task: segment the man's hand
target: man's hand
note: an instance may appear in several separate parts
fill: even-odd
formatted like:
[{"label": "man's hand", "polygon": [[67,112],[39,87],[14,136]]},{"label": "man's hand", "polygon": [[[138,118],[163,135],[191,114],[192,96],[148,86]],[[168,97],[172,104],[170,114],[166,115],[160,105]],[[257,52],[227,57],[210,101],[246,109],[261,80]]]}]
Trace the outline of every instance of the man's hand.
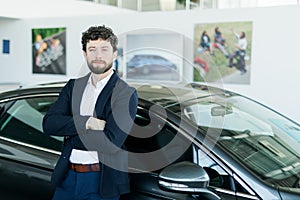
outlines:
[{"label": "man's hand", "polygon": [[103,131],[106,123],[106,121],[102,120],[99,119],[94,117],[90,117],[87,121],[86,124],[86,128],[88,129],[95,130],[99,130]]}]

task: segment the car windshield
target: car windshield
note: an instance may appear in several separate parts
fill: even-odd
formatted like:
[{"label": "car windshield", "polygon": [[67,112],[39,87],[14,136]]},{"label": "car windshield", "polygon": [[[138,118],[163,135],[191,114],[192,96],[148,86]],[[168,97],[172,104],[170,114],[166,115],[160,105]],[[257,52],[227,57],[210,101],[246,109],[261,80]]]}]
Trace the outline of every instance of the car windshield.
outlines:
[{"label": "car windshield", "polygon": [[213,133],[219,134],[217,144],[235,159],[240,162],[263,180],[273,185],[292,188],[298,185],[300,175],[300,129],[299,125],[254,101],[239,95],[231,94],[226,96],[222,95],[209,96],[184,102],[183,114],[190,119],[206,130],[208,135]]}]

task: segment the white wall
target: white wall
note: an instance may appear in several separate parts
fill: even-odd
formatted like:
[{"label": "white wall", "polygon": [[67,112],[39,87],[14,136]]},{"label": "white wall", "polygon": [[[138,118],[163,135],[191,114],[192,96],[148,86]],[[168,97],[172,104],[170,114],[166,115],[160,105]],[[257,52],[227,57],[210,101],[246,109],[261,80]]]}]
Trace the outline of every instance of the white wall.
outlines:
[{"label": "white wall", "polygon": [[[193,38],[194,24],[205,23],[245,21],[253,21],[253,28],[251,70],[251,79],[249,85],[228,84],[219,86],[241,93],[247,96],[258,100],[288,116],[295,121],[300,122],[300,96],[297,86],[300,85],[300,58],[299,50],[300,42],[300,6],[286,6],[284,7],[231,9],[217,10],[162,12],[148,12],[129,14],[102,15],[81,17],[45,19],[28,19],[15,21],[0,19],[0,40],[8,38],[11,42],[11,54],[8,55],[0,54],[0,65],[1,69],[0,78],[0,82],[18,82],[25,83],[45,82],[57,80],[63,80],[77,76],[83,63],[83,59],[80,42],[81,32],[87,29],[90,25],[101,24],[105,24],[111,27],[120,37],[126,33],[137,29],[154,28],[169,30],[183,34],[185,37],[184,50],[184,59],[191,61],[193,58]],[[67,75],[56,75],[32,74],[31,47],[31,28],[47,28],[49,27],[67,27]],[[192,67],[184,67],[185,80],[192,81]]]}]

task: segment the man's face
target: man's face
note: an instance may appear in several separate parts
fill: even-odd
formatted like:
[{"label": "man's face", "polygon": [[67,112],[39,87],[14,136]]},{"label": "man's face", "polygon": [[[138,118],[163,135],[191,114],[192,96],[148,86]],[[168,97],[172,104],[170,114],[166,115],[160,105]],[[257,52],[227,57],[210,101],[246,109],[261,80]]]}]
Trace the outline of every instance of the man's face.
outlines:
[{"label": "man's face", "polygon": [[97,40],[91,40],[87,43],[86,48],[86,52],[84,52],[84,55],[86,59],[87,63],[88,66],[91,71],[92,72],[96,74],[101,74],[107,71],[112,67],[113,63],[117,56],[117,51],[113,52],[113,48],[110,43],[109,41],[99,39]]}]

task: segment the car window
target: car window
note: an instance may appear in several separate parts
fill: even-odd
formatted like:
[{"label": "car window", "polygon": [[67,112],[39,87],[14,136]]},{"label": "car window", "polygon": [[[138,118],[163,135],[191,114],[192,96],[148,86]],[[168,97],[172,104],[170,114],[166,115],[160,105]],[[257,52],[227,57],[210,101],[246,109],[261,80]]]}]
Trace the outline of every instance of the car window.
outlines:
[{"label": "car window", "polygon": [[247,189],[242,186],[238,181],[234,179],[232,175],[227,172],[217,163],[207,154],[200,149],[197,150],[198,155],[197,156],[198,164],[204,168],[207,172],[210,178],[209,187],[216,191],[218,195],[226,199],[230,196],[235,196],[235,195],[244,197],[247,196],[252,196],[247,190]]},{"label": "car window", "polygon": [[[135,119],[135,124],[140,127],[132,127],[131,133],[128,137],[126,141],[126,145],[127,149],[131,152],[139,153],[143,153],[158,152],[156,159],[160,161],[165,166],[175,162],[184,161],[193,161],[193,154],[192,147],[189,141],[179,134],[176,129],[171,126],[166,122],[154,117],[150,119],[146,114],[138,113]],[[152,136],[142,136],[150,134]],[[155,172],[158,172],[162,169],[159,169]],[[154,160],[148,159],[152,162]]]},{"label": "car window", "polygon": [[295,188],[299,179],[300,169],[299,154],[300,144],[300,125],[288,119],[252,100],[233,94],[229,94],[224,96],[220,95],[210,96],[190,101],[191,102],[185,102],[184,115],[188,118],[193,121],[207,133],[214,131],[219,134],[217,145],[221,146],[230,156],[239,162],[262,180],[267,182],[275,187],[284,187]]},{"label": "car window", "polygon": [[20,99],[12,102],[6,103],[11,105],[2,113],[0,120],[0,136],[13,140],[32,145],[56,151],[60,151],[62,146],[62,139],[57,137],[50,137],[44,134],[42,128],[42,121],[43,117],[48,109],[53,104],[57,97],[39,97],[35,98]]},{"label": "car window", "polygon": [[[169,147],[160,152],[160,156],[156,157],[156,162],[164,162],[164,160],[173,160],[172,163],[183,161],[187,161],[196,163],[213,173],[209,173],[211,178],[210,183],[210,187],[214,190],[216,190],[218,194],[225,199],[231,199],[236,197],[236,194],[246,194],[250,196],[247,190],[243,187],[230,175],[212,159],[194,144],[192,143],[175,128],[166,122],[162,126],[162,122],[159,119],[152,116],[150,121],[149,116],[139,111],[135,119],[135,124],[144,129],[142,129],[133,127],[131,134],[127,137],[126,146],[130,152],[145,153],[156,151],[170,145]],[[149,133],[157,133],[150,137],[133,137],[139,134],[146,134]],[[174,141],[175,136],[181,135],[178,141],[171,145]],[[221,177],[214,176],[217,172]],[[185,147],[186,143],[190,146],[186,149]],[[152,172],[159,173],[161,169]],[[179,153],[181,156],[177,157]],[[222,181],[219,180],[220,177]],[[152,158],[151,162],[153,162]]]}]

